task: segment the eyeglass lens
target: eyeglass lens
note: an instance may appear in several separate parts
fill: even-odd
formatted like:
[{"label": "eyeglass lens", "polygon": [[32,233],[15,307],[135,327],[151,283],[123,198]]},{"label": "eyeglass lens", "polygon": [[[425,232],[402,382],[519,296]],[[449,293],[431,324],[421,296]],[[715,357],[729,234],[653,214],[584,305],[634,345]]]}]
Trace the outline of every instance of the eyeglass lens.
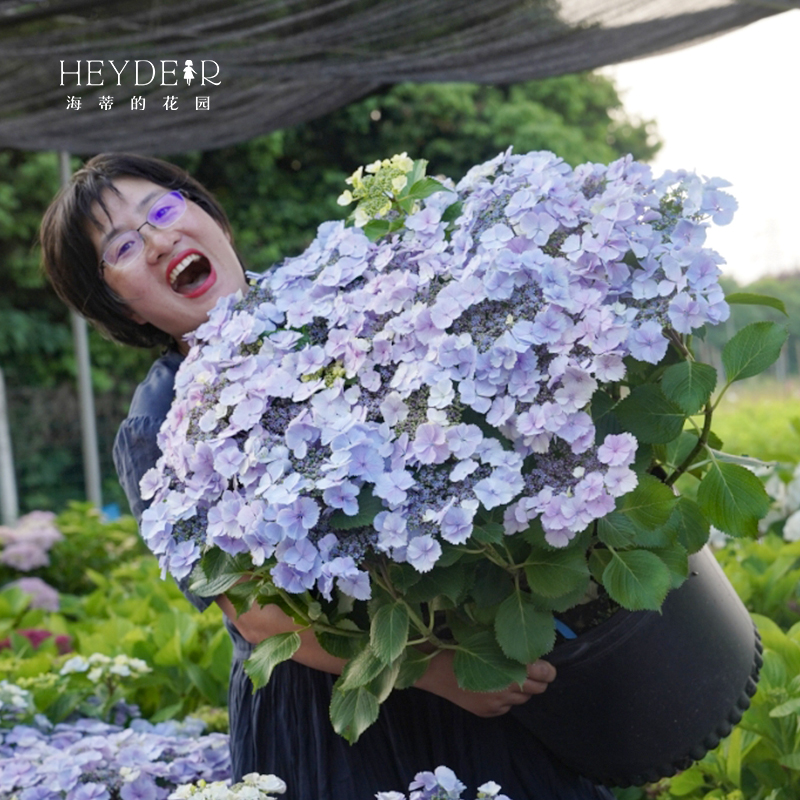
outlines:
[{"label": "eyeglass lens", "polygon": [[[167,228],[176,223],[186,210],[186,201],[180,192],[176,191],[161,196],[151,207],[147,216],[146,222],[156,228]],[[113,266],[133,260],[143,250],[144,240],[139,230],[129,230],[114,238],[105,252],[103,260],[106,264]]]}]

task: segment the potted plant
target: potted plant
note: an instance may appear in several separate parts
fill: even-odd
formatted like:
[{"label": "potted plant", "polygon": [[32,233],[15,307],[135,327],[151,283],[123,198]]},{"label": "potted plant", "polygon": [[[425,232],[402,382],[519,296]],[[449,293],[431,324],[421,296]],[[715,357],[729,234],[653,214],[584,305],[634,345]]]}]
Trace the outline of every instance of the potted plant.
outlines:
[{"label": "potted plant", "polygon": [[[755,323],[736,334],[723,349],[724,379],[694,355],[693,336],[728,318],[730,301],[781,306],[776,300],[746,294],[725,298],[718,283],[720,256],[703,246],[708,218],[724,225],[736,206],[721,182],[678,171],[658,178],[632,158],[571,168],[551,153],[513,154],[510,150],[471,170],[457,186],[425,176],[425,163],[399,155],[355,172],[340,203],[358,202],[350,222],[324,223],[309,248],[256,280],[248,294],[222,301],[198,330],[176,380],[176,399],[159,436],[164,456],[142,481],[143,496],[154,499],[143,520],[143,535],[165,568],[206,596],[226,592],[238,609],[275,602],[334,654],[350,659],[334,690],[330,714],[335,729],[352,741],[376,719],[387,693],[413,684],[436,651],[453,649],[455,673],[463,689],[488,692],[525,679],[525,664],[545,655],[559,666],[558,692],[550,690],[518,711],[558,755],[593,778],[622,784],[655,778],[701,756],[740,714],[758,674],[758,643],[750,619],[703,548],[712,525],[734,536],[754,535],[770,501],[744,460],[723,452],[711,428],[714,408],[731,383],[761,372],[776,359],[787,332],[771,322]],[[301,645],[294,632],[271,637],[254,651],[248,670],[257,686]],[[687,493],[675,491],[680,478],[691,481]],[[631,684],[636,671],[648,684]]]}]

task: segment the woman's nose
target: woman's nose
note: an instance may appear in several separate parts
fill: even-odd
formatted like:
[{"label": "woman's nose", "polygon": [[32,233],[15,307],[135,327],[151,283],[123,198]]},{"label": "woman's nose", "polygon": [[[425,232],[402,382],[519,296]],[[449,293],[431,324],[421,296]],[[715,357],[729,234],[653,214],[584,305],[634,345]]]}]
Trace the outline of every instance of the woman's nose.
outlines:
[{"label": "woman's nose", "polygon": [[148,261],[156,261],[165,254],[169,254],[173,250],[175,245],[180,238],[180,234],[177,228],[157,228],[148,224],[148,226],[140,232],[143,238],[146,257]]}]

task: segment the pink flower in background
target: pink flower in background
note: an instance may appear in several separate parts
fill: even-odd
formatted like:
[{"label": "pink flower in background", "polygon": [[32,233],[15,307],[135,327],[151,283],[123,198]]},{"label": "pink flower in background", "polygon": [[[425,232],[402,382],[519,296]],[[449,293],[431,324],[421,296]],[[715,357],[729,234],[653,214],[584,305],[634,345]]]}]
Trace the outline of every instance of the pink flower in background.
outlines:
[{"label": "pink flower in background", "polygon": [[59,595],[56,589],[52,587],[44,581],[36,577],[21,578],[8,584],[7,587],[15,586],[19,588],[24,592],[30,595],[30,608],[56,612],[59,608]]},{"label": "pink flower in background", "polygon": [[54,524],[55,513],[43,511],[34,511],[20,518],[14,527],[0,526],[0,544],[4,545],[0,555],[0,562],[21,571],[29,571],[36,568],[49,565],[48,550],[64,537]]}]

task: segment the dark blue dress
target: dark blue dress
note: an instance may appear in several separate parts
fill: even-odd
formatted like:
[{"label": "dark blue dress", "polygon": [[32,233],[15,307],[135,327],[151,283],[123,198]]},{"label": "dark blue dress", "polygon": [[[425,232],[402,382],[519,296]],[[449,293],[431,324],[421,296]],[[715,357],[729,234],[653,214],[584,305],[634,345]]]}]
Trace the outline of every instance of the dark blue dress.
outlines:
[{"label": "dark blue dress", "polygon": [[[287,782],[287,800],[372,800],[378,791],[405,791],[416,772],[448,765],[469,788],[464,797],[473,797],[477,787],[486,781],[495,780],[512,800],[613,800],[610,792],[576,775],[554,759],[511,713],[491,719],[479,718],[437,696],[414,688],[392,693],[382,706],[378,721],[353,746],[334,733],[327,714],[334,676],[290,661],[277,666],[267,687],[255,692],[242,666],[252,648],[226,619],[234,647],[229,693],[230,743],[234,780],[252,771],[275,774]],[[158,359],[134,395],[128,416],[119,429],[114,447],[114,462],[137,521],[146,506],[137,489],[141,476],[156,463],[159,453],[155,438],[172,401],[174,378],[182,357],[174,351]],[[184,586],[180,587],[198,610],[207,608],[212,600],[192,595]],[[525,707],[535,712],[535,696]]]}]

